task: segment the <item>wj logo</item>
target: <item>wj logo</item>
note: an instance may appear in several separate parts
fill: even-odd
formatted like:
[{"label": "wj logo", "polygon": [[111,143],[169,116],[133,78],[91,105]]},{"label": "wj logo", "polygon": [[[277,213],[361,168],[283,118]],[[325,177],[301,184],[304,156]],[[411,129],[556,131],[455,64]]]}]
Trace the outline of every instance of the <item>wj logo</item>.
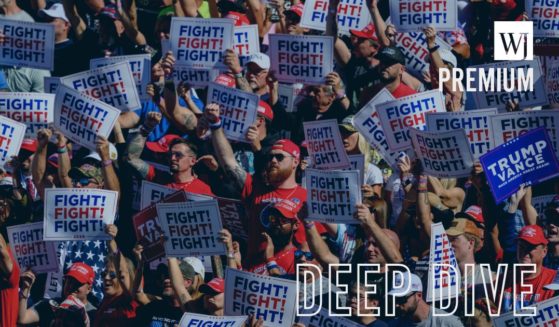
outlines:
[{"label": "wj logo", "polygon": [[512,22],[496,21],[494,24],[494,60],[504,60],[508,61],[513,60],[533,60],[533,21],[519,22]]}]

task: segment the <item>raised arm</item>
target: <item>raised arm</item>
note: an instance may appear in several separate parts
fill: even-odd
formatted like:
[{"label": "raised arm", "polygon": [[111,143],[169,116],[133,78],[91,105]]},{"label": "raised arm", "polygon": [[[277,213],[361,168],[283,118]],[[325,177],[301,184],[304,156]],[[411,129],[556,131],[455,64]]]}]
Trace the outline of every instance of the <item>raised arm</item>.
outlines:
[{"label": "raised arm", "polygon": [[20,292],[19,301],[18,318],[17,323],[21,325],[35,324],[39,322],[40,318],[36,310],[28,308],[28,300],[30,295],[31,289],[34,283],[36,278],[32,271],[29,270],[22,273],[20,277]]},{"label": "raised arm", "polygon": [[179,0],[181,8],[184,13],[186,17],[197,17],[198,15],[198,7],[195,0]]},{"label": "raised arm", "polygon": [[31,163],[33,183],[36,185],[38,193],[41,198],[44,198],[44,178],[46,169],[47,159],[47,153],[48,143],[52,133],[50,129],[40,129],[37,134],[37,138],[38,142],[37,151],[33,157],[32,163]]},{"label": "raised arm", "polygon": [[155,112],[149,112],[143,125],[144,126],[140,127],[140,131],[130,136],[127,149],[127,156],[126,160],[143,178],[147,177],[149,170],[149,165],[144,161],[140,157],[145,145],[147,137],[151,132],[159,123],[161,120],[161,113]]},{"label": "raised arm", "polygon": [[236,53],[231,49],[227,49],[226,54],[224,59],[224,63],[235,76],[237,88],[242,90],[246,92],[252,92],[252,88],[251,88],[249,83],[245,77],[242,73],[243,71],[238,57]]},{"label": "raised arm", "polygon": [[391,45],[391,41],[386,34],[387,27],[382,17],[378,8],[378,0],[372,0],[371,2],[370,13],[374,23],[376,31],[377,36],[382,46],[386,47]]},{"label": "raised arm", "polygon": [[0,233],[0,278],[3,279],[9,279],[14,267],[14,264],[9,254],[8,246],[4,239],[2,235]]},{"label": "raised arm", "polygon": [[75,36],[77,40],[81,40],[85,31],[86,31],[87,27],[84,21],[78,12],[75,4],[75,0],[63,0],[63,4],[66,16],[69,20],[71,25],[74,30]]},{"label": "raised arm", "polygon": [[347,65],[350,60],[352,55],[351,52],[347,46],[342,40],[338,38],[338,27],[336,18],[337,8],[340,0],[333,0],[329,2],[329,6],[328,13],[326,19],[326,35],[334,38],[334,53],[336,61],[342,68]]},{"label": "raised arm", "polygon": [[98,137],[96,144],[96,148],[99,155],[102,161],[102,172],[104,180],[104,188],[108,190],[116,191],[120,197],[120,184],[119,179],[116,173],[113,165],[113,161],[110,157],[109,144],[108,140],[102,137]]},{"label": "raised arm", "polygon": [[128,15],[124,10],[120,4],[120,1],[118,1],[119,5],[117,7],[119,17],[120,16],[124,29],[124,31],[127,36],[134,44],[142,46],[147,44],[147,41],[145,37],[142,32],[140,32],[136,25],[133,23]]},{"label": "raised arm", "polygon": [[462,210],[462,205],[465,197],[465,193],[462,188],[454,187],[449,189],[445,189],[442,184],[438,178],[432,176],[428,176],[428,182],[434,193],[439,196],[441,200],[444,205],[451,209]]},{"label": "raised arm", "polygon": [[421,224],[421,226],[426,235],[430,237],[431,235],[431,225],[432,221],[430,209],[430,203],[428,198],[427,181],[427,176],[420,174],[418,183],[417,206],[418,211],[417,214]]},{"label": "raised arm", "polygon": [[370,211],[368,207],[363,204],[358,204],[356,207],[356,211],[355,216],[361,223],[364,229],[368,234],[374,238],[378,246],[382,252],[388,263],[400,263],[404,261],[399,250],[395,245],[393,241],[387,236],[383,230],[377,223],[373,215]]},{"label": "raised arm", "polygon": [[173,257],[168,257],[168,264],[170,277],[173,289],[174,289],[175,293],[178,297],[182,306],[183,306],[190,302],[193,299],[184,285],[184,279],[179,267],[179,263],[177,259]]},{"label": "raised arm", "polygon": [[261,1],[257,0],[247,0],[246,2],[248,6],[249,10],[252,14],[254,18],[255,23],[257,24],[258,28],[259,37],[262,38],[265,36],[266,32],[265,27],[264,29],[265,6],[262,5]]},{"label": "raised arm", "polygon": [[62,132],[56,130],[55,134],[57,138],[58,166],[58,174],[60,182],[62,187],[67,188],[72,188],[72,181],[68,174],[71,168],[71,165],[69,156],[68,151],[70,151],[65,137]]},{"label": "raised arm", "polygon": [[217,160],[227,176],[233,181],[240,194],[244,186],[247,176],[247,172],[242,168],[236,160],[231,146],[225,135],[224,131],[221,127],[220,112],[220,108],[218,104],[212,103],[206,106],[204,113],[206,120],[209,122],[212,135],[212,142]]}]

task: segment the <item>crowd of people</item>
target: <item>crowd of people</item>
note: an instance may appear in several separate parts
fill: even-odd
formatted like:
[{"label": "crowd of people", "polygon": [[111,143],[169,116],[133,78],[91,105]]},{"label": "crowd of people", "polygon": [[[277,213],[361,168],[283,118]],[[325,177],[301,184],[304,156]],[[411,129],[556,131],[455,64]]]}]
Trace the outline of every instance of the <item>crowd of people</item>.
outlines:
[{"label": "crowd of people", "polygon": [[[330,0],[325,34],[334,38],[335,68],[320,85],[304,86],[292,113],[279,101],[278,87],[267,51],[270,34],[314,35],[322,33],[300,26],[304,4],[299,0],[245,0],[176,0],[146,1],[136,0],[30,1],[0,0],[1,19],[53,24],[55,32],[54,70],[49,71],[32,68],[1,66],[0,89],[4,92],[45,92],[44,77],[61,77],[89,69],[89,59],[148,53],[151,57],[151,80],[146,91],[150,97],[138,110],[121,113],[108,140],[98,136],[96,152],[74,145],[57,129],[40,129],[34,139],[27,139],[0,178],[0,326],[176,326],[185,312],[223,317],[226,285],[220,266],[281,278],[324,280],[319,297],[330,298],[330,265],[350,264],[355,272],[344,279],[349,291],[339,304],[325,300],[321,304],[335,312],[341,306],[350,307],[352,321],[365,326],[491,326],[491,312],[503,313],[553,298],[557,292],[551,287],[559,267],[559,195],[539,217],[531,199],[538,195],[559,193],[556,177],[534,187],[522,187],[503,203],[496,204],[481,165],[477,162],[469,178],[441,179],[425,174],[418,162],[402,155],[392,168],[355,128],[351,118],[384,87],[395,99],[438,88],[438,70],[493,62],[493,20],[525,20],[524,0],[458,1],[458,20],[454,32],[438,32],[433,26],[422,29],[429,51],[427,68],[415,75],[406,69],[406,58],[395,41],[399,31],[387,22],[389,1],[373,0],[367,3],[373,22],[362,30],[352,30],[349,36],[339,36],[336,20],[337,0]],[[102,241],[94,255],[102,264],[91,266],[75,255],[63,268],[63,288],[57,298],[44,298],[46,274],[34,274],[34,267],[20,267],[8,243],[6,227],[43,221],[45,188],[100,188],[119,192],[117,221],[105,229],[111,241]],[[218,76],[215,82],[259,95],[257,120],[248,130],[245,142],[230,142],[223,131],[219,105],[205,102],[206,89],[173,82],[174,55],[161,52],[161,41],[169,39],[172,17],[232,18],[236,25],[257,24],[261,50],[242,65],[236,52],[228,49],[223,59],[227,69]],[[217,235],[228,253],[212,259],[166,257],[156,266],[144,261],[143,252],[147,240],[137,239],[131,219],[138,212],[137,201],[143,180],[191,193],[240,200],[247,211],[241,219],[248,238],[244,240],[224,229]],[[336,118],[346,154],[363,154],[365,159],[362,201],[354,209],[355,224],[327,224],[307,219],[307,192],[300,181],[309,166],[302,123]],[[456,297],[460,309],[450,316],[436,316],[426,295],[432,223],[443,223],[462,274],[469,263],[475,265],[473,282],[464,277],[460,282],[461,290],[475,288],[486,281],[497,280],[505,285],[491,298],[478,291],[473,316],[464,315],[464,298]],[[450,80],[443,88],[447,112],[476,110],[472,94],[452,89]],[[388,264],[405,264],[412,272],[401,281],[409,290],[404,294],[385,285]],[[497,264],[533,263],[535,270],[502,279]],[[380,271],[368,274],[367,284],[357,278],[358,264],[380,264]],[[67,242],[66,250],[78,251],[89,242]],[[266,326],[257,316],[247,318],[246,326]],[[383,315],[391,300],[396,305],[396,317]],[[441,49],[436,42],[436,36],[447,42],[453,50]],[[530,110],[510,101],[507,110]],[[520,284],[532,286],[531,293],[521,293]],[[296,269],[300,263],[313,263],[315,268]],[[372,308],[380,308],[381,316],[371,316]],[[213,263],[213,272],[208,272],[208,261]],[[377,285],[374,293],[366,284]]]}]

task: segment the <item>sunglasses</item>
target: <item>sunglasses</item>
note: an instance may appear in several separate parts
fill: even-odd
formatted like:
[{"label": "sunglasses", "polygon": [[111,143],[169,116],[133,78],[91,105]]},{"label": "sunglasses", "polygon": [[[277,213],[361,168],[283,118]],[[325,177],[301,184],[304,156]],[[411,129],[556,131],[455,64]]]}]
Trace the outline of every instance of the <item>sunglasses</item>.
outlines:
[{"label": "sunglasses", "polygon": [[175,157],[180,160],[181,158],[182,160],[182,158],[187,156],[187,154],[179,152],[169,152],[168,155],[169,158]]},{"label": "sunglasses", "polygon": [[93,181],[86,177],[83,177],[78,179],[73,179],[72,182],[75,185],[79,184],[78,183],[83,186],[86,186],[90,184],[91,183],[97,183]]},{"label": "sunglasses", "polygon": [[293,157],[291,156],[287,156],[283,154],[270,154],[266,156],[268,162],[269,161],[273,161],[271,160],[275,159],[279,162],[283,161],[286,157]]},{"label": "sunglasses", "polygon": [[403,297],[395,297],[395,303],[399,305],[402,305],[406,303],[410,297],[412,297],[417,292],[413,292],[408,295]]},{"label": "sunglasses", "polygon": [[313,259],[314,258],[312,253],[300,250],[296,250],[294,254],[295,259],[298,260],[302,258],[304,256],[307,261],[312,261]]},{"label": "sunglasses", "polygon": [[102,278],[106,278],[107,274],[111,280],[112,280],[116,279],[117,275],[115,271],[108,271],[106,270],[101,273]]},{"label": "sunglasses", "polygon": [[280,223],[278,224],[283,225],[288,224],[292,222],[292,220],[275,214],[270,214],[268,218],[270,224],[275,224]]}]

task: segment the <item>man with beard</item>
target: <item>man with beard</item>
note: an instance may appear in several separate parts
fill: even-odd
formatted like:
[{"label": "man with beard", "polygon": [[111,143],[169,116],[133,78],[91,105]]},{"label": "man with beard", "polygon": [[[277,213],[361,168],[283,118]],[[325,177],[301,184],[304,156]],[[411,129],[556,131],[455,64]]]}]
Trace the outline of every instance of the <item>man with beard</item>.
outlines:
[{"label": "man with beard", "polygon": [[[430,305],[425,302],[423,298],[423,286],[421,280],[417,275],[403,273],[403,280],[400,279],[402,275],[396,275],[391,291],[388,294],[394,297],[397,311],[395,320],[390,321],[389,326],[394,327],[417,326],[424,326],[429,327],[433,326],[442,327],[463,327],[463,325],[457,317],[453,316],[445,316],[448,314],[444,311],[436,308],[433,309],[437,313],[437,317],[433,315],[433,310]],[[393,287],[396,285],[400,287]]]},{"label": "man with beard", "polygon": [[[274,143],[266,157],[266,165],[262,176],[253,176],[247,173],[239,164],[235,158],[232,148],[221,127],[220,112],[219,105],[211,103],[207,106],[204,112],[205,118],[209,124],[212,134],[212,141],[217,160],[227,176],[232,182],[245,205],[249,213],[246,221],[244,222],[248,232],[248,258],[253,258],[261,254],[266,248],[267,240],[261,237],[267,222],[267,216],[260,216],[263,209],[272,204],[282,200],[284,206],[289,206],[293,212],[297,213],[306,200],[306,190],[297,184],[295,177],[296,171],[300,161],[300,152],[299,147],[289,140],[283,139]],[[295,243],[302,244],[306,242],[303,229],[298,229],[294,233]]]},{"label": "man with beard", "polygon": [[390,46],[382,48],[376,55],[375,58],[379,60],[379,64],[376,66],[381,83],[366,89],[361,93],[360,103],[365,104],[376,95],[382,88],[386,88],[395,98],[399,98],[418,93],[414,90],[402,82],[402,78],[405,71],[405,66],[406,60],[401,50],[396,47]]},{"label": "man with beard", "polygon": [[161,120],[161,113],[154,112],[150,112],[143,126],[141,127],[139,132],[133,135],[128,144],[128,156],[127,161],[142,177],[149,181],[154,181],[173,189],[182,190],[192,193],[208,195],[213,195],[209,186],[195,175],[193,171],[193,167],[197,161],[197,147],[192,143],[187,140],[177,137],[167,144],[167,138],[162,138],[160,143],[166,147],[169,160],[169,170],[171,174],[158,170],[152,165],[147,164],[144,160],[140,159],[141,154],[146,144],[147,137],[158,124]]}]

